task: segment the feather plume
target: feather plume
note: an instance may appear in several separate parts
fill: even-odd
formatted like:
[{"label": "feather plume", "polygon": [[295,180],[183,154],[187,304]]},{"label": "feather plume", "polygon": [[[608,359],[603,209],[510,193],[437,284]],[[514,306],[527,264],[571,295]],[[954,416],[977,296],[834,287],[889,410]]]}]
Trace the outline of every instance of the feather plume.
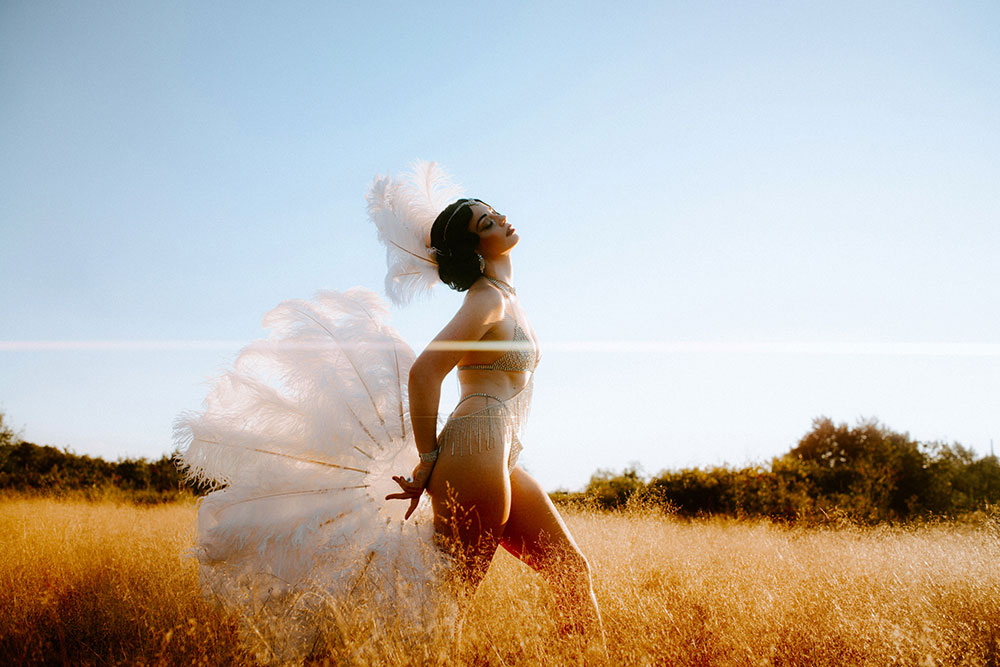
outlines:
[{"label": "feather plume", "polygon": [[410,171],[395,179],[389,175],[375,177],[367,196],[369,218],[376,225],[379,240],[386,246],[387,275],[385,281],[385,294],[398,306],[407,305],[416,294],[426,294],[439,280],[436,261],[430,249],[430,231],[436,217],[447,205],[462,196],[462,189],[434,162],[416,161]]},{"label": "feather plume", "polygon": [[210,483],[215,489],[199,502],[197,538],[193,554],[199,561],[202,586],[219,599],[238,608],[254,623],[242,632],[262,663],[302,658],[317,625],[305,600],[319,601],[316,614],[326,613],[328,600],[344,600],[361,585],[370,589],[369,598],[387,614],[424,615],[417,607],[431,605],[443,557],[433,546],[432,516],[424,505],[411,522],[401,520],[407,503],[383,500],[385,495],[399,489],[390,476],[410,470],[418,462],[407,412],[407,377],[415,354],[384,320],[389,310],[372,291],[354,288],[343,293],[322,291],[312,300],[285,300],[263,318],[271,336],[247,345],[210,391],[201,413],[182,415],[174,429],[180,462],[189,476]]}]

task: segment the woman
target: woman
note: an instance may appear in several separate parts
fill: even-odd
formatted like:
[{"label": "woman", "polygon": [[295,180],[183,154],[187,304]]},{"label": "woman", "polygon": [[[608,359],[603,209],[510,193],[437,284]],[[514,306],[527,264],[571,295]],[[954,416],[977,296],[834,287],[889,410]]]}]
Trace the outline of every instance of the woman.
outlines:
[{"label": "woman", "polygon": [[[303,658],[315,643],[316,623],[302,622],[311,614],[324,619],[331,604],[347,606],[366,627],[389,629],[414,618],[413,631],[436,627],[422,622],[439,604],[437,577],[450,560],[434,544],[443,540],[473,591],[500,544],[548,578],[567,613],[565,625],[589,638],[603,638],[586,562],[545,493],[516,463],[520,427],[527,410],[536,355],[534,336],[512,288],[510,252],[519,239],[504,218],[478,200],[457,200],[458,190],[433,163],[418,163],[408,178],[377,177],[368,192],[368,214],[387,250],[386,294],[399,307],[443,281],[469,293],[459,313],[419,358],[388,323],[388,307],[375,293],[364,288],[320,292],[310,300],[288,299],[264,316],[270,336],[247,345],[213,385],[201,411],[180,416],[175,437],[187,475],[214,488],[199,504],[195,546],[201,584],[212,597],[240,610],[241,632],[251,652],[281,661]],[[435,433],[441,379],[457,364],[464,397],[440,435]],[[426,485],[431,495],[433,517],[411,516]],[[418,461],[411,483],[392,474]],[[402,506],[386,497],[410,500],[405,516]],[[379,633],[366,633],[371,643],[380,644]]]},{"label": "woman", "polygon": [[[460,574],[472,591],[479,585],[499,545],[536,570],[551,584],[567,631],[603,639],[603,630],[591,583],[588,563],[547,494],[516,462],[521,446],[518,436],[529,406],[533,371],[538,360],[537,340],[514,290],[511,252],[520,239],[505,217],[478,199],[460,199],[444,209],[432,224],[430,239],[442,282],[468,294],[456,315],[414,362],[409,373],[409,408],[420,460],[410,478],[393,477],[402,490],[385,498],[410,500],[407,518],[414,511],[425,487],[432,498],[435,531],[457,561]],[[462,397],[440,433],[435,434],[441,382],[457,365]]]}]

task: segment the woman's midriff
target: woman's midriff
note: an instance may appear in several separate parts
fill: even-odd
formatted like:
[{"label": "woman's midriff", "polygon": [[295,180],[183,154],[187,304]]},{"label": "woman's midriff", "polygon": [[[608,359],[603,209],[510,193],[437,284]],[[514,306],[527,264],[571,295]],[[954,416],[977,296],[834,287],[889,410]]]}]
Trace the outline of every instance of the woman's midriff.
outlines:
[{"label": "woman's midriff", "polygon": [[[471,369],[459,371],[460,393],[460,398],[476,394],[485,394],[506,401],[518,394],[526,387],[530,379],[530,373],[518,371],[511,372],[492,370],[478,370]],[[458,417],[472,413],[497,402],[491,398],[480,396],[472,396],[457,406],[451,416]]]}]

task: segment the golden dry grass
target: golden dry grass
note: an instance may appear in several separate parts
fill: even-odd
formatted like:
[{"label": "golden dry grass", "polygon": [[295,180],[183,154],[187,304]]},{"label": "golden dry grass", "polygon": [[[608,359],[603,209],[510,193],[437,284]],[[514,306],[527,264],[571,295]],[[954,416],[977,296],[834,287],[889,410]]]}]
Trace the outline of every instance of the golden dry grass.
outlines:
[{"label": "golden dry grass", "polygon": [[219,665],[235,660],[238,651],[233,622],[197,594],[197,571],[190,559],[181,560],[180,554],[191,545],[192,503],[142,507],[126,504],[33,498],[0,500],[0,664],[117,664],[158,663]]},{"label": "golden dry grass", "polygon": [[[977,526],[933,525],[914,528],[788,528],[763,522],[709,521],[686,522],[636,510],[625,514],[570,513],[567,521],[590,560],[607,631],[610,664],[735,665],[996,665],[1000,660],[1000,532],[988,521]],[[0,500],[0,664],[248,664],[254,659],[241,648],[238,620],[199,595],[195,563],[180,556],[190,544],[194,508],[190,503],[151,507],[46,499]],[[319,664],[562,664],[582,661],[574,647],[557,639],[545,585],[506,554],[498,558],[471,606],[460,644],[454,645],[447,630],[431,634],[432,641],[415,644],[403,621],[396,626],[375,628],[361,601],[343,605],[329,601],[318,623],[318,641],[309,662]]]}]

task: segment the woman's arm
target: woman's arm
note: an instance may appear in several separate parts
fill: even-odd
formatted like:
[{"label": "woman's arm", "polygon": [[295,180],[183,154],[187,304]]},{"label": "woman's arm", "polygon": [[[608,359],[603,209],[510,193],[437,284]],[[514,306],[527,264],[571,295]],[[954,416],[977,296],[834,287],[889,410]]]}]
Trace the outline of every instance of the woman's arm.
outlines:
[{"label": "woman's arm", "polygon": [[436,430],[441,384],[446,376],[469,350],[462,344],[480,341],[492,326],[503,318],[504,302],[501,294],[495,289],[473,289],[468,293],[462,306],[450,322],[415,360],[410,370],[408,387],[411,421],[414,431],[418,452],[430,452],[436,449]]},{"label": "woman's arm", "polygon": [[[503,318],[504,306],[503,296],[496,290],[472,288],[468,293],[462,306],[450,322],[415,360],[410,370],[408,384],[410,415],[418,453],[430,453],[437,451],[436,428],[442,381],[468,351],[462,344],[481,340],[493,325]],[[388,495],[386,499],[408,499],[412,502],[406,514],[407,519],[417,505],[435,463],[422,460],[414,470],[411,481],[399,476],[392,478],[402,487],[402,492]]]}]

